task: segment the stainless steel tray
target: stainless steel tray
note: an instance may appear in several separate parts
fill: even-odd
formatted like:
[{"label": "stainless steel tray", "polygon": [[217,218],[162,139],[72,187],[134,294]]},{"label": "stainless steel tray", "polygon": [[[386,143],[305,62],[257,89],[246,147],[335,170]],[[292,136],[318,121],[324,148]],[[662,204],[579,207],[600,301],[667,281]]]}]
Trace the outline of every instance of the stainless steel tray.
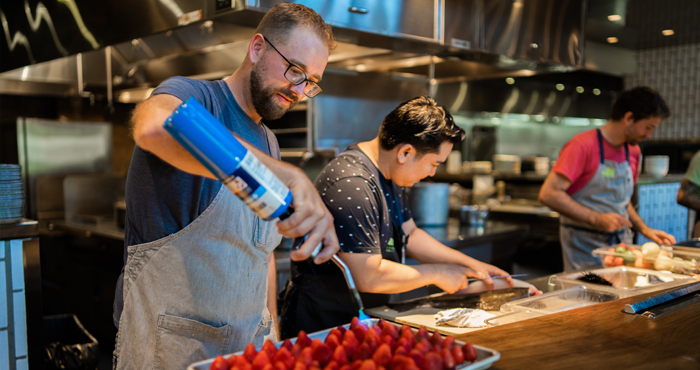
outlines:
[{"label": "stainless steel tray", "polygon": [[[622,298],[676,287],[694,281],[691,276],[687,275],[675,274],[665,271],[660,271],[623,266],[614,267],[590,270],[592,272],[606,279],[611,282],[614,286],[608,286],[584,282],[576,279],[583,273],[581,272],[564,273],[553,277],[550,281],[563,288],[567,288],[582,284],[594,290],[616,293]],[[637,286],[636,282],[638,277],[646,278],[650,284],[646,286]]]},{"label": "stainless steel tray", "polygon": [[[501,356],[499,352],[488,348],[476,345],[473,345],[476,350],[478,355],[477,360],[469,364],[465,363],[456,366],[455,370],[477,370],[486,369],[492,366],[493,363],[498,360]],[[192,364],[187,367],[187,370],[209,370],[210,366],[214,359],[213,358],[201,361]],[[309,338],[312,340],[317,338],[324,341],[332,329],[328,329],[326,330],[308,334]],[[370,319],[363,322],[370,327],[376,326],[380,319]],[[462,346],[467,343],[460,341],[456,341],[454,342]],[[236,355],[242,355],[244,351],[240,351],[232,354]],[[283,342],[279,342],[275,344],[279,348]],[[350,323],[343,326],[347,329],[349,329]],[[297,338],[293,338],[290,342],[295,343]],[[417,333],[418,330],[412,328],[413,333]],[[400,326],[393,323],[389,322],[387,323],[398,326]],[[227,359],[230,354],[224,355]]]}]

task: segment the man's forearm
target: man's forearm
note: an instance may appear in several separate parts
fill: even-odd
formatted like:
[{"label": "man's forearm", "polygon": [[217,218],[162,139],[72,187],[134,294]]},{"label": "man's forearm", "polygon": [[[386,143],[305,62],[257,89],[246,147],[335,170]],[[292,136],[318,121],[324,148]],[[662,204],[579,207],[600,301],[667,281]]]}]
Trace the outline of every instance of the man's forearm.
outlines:
[{"label": "man's forearm", "polygon": [[543,196],[539,197],[541,202],[553,210],[567,217],[594,225],[598,214],[599,213],[589,208],[574,200],[569,194],[564,191],[558,190],[554,190]]},{"label": "man's forearm", "polygon": [[638,214],[633,206],[632,206],[630,202],[627,207],[627,211],[628,213],[629,219],[633,226],[632,229],[636,231],[640,232],[644,231],[648,227]]},{"label": "man's forearm", "polygon": [[700,187],[686,179],[683,179],[680,187],[677,194],[677,203],[693,210],[700,211]]}]

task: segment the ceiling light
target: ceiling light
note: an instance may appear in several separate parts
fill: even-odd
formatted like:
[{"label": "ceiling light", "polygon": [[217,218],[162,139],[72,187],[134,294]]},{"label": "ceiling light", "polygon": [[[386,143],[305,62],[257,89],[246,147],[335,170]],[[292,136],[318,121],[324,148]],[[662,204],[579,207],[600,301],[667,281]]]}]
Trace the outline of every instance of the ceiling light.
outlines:
[{"label": "ceiling light", "polygon": [[576,90],[578,93],[582,93],[584,92],[584,88],[582,86],[578,86],[577,85]]},{"label": "ceiling light", "polygon": [[662,30],[662,34],[665,36],[670,36],[674,34],[674,31],[671,29],[665,29],[667,30]]},{"label": "ceiling light", "polygon": [[608,37],[607,39],[608,43],[616,43],[618,42],[618,38],[614,37]]},{"label": "ceiling light", "polygon": [[594,88],[592,91],[594,95],[599,95],[601,94],[601,90],[597,88]]},{"label": "ceiling light", "polygon": [[621,15],[609,15],[608,17],[609,21],[620,21],[622,19]]},{"label": "ceiling light", "polygon": [[514,78],[510,77],[509,77],[505,79],[505,82],[510,85],[513,85],[515,82]]},{"label": "ceiling light", "polygon": [[556,84],[556,89],[559,91],[563,91],[565,87],[563,84],[559,83],[560,84]]}]

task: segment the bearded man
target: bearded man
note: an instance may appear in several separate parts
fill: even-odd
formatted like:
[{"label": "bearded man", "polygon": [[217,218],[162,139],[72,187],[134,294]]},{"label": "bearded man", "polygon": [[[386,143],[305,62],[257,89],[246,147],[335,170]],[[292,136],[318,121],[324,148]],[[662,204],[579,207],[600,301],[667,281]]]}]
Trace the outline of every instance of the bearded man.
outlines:
[{"label": "bearded man", "polygon": [[[310,236],[305,244],[290,255],[294,261],[309,258],[315,246],[323,241],[324,249],[315,258],[316,263],[326,262],[339,248],[332,217],[307,176],[299,169],[280,161],[279,146],[275,136],[262,122],[279,118],[305,96],[312,98],[321,92],[320,81],[335,41],[330,28],[316,12],[302,5],[285,3],[274,7],[265,15],[249,43],[247,54],[241,66],[228,78],[215,82],[176,77],[168,79],[155,89],[151,97],[136,107],[132,119],[135,147],[127,179],[124,267],[117,283],[113,318],[118,331],[113,360],[114,369],[184,368],[190,363],[218,355],[243,350],[247,342],[260,346],[266,338],[276,339],[275,268],[272,252],[284,235],[290,237]],[[163,124],[173,110],[190,97],[194,97],[291,189],[295,213],[283,221],[262,221],[164,130]]]}]

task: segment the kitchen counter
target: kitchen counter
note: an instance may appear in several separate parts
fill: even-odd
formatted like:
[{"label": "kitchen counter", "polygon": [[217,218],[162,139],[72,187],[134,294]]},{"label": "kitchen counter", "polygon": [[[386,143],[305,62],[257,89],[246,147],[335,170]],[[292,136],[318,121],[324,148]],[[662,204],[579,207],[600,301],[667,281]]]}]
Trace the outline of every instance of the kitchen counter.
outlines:
[{"label": "kitchen counter", "polygon": [[621,312],[625,304],[643,299],[656,293],[649,294],[617,300],[490,328],[454,337],[459,340],[466,341],[493,349],[501,353],[501,358],[493,364],[493,369],[568,369],[700,369],[700,341],[696,338],[700,327],[699,304],[690,305],[653,319]]}]

